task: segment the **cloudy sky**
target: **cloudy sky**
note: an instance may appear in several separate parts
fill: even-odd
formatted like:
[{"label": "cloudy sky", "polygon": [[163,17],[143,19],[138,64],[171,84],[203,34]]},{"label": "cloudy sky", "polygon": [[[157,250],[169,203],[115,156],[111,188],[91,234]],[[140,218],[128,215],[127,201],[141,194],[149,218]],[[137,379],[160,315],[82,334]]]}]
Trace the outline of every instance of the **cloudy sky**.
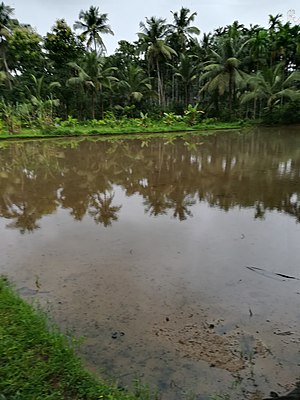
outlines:
[{"label": "cloudy sky", "polygon": [[42,36],[51,29],[56,19],[63,18],[72,26],[81,9],[87,10],[91,5],[98,6],[101,13],[108,13],[109,22],[115,34],[114,36],[106,35],[103,38],[109,53],[113,53],[119,40],[124,39],[132,42],[137,39],[136,34],[139,30],[139,22],[144,21],[146,17],[156,16],[166,18],[171,22],[172,16],[170,11],[177,11],[183,6],[197,12],[197,18],[195,24],[203,32],[208,32],[237,20],[247,26],[251,23],[267,26],[269,14],[275,15],[279,13],[283,15],[284,23],[288,20],[287,14],[290,9],[295,10],[295,20],[300,24],[300,2],[296,0],[182,0],[151,0],[145,1],[135,0],[31,0],[4,0],[5,4],[15,8],[15,16],[23,23],[30,23]]}]

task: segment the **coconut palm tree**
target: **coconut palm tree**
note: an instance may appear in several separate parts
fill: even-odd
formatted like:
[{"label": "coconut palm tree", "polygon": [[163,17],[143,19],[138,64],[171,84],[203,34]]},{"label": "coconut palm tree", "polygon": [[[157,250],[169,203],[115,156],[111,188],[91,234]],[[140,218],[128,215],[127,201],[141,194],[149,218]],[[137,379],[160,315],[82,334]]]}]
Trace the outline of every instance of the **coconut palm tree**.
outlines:
[{"label": "coconut palm tree", "polygon": [[289,22],[283,25],[280,25],[279,30],[276,34],[275,39],[275,48],[277,59],[285,62],[285,66],[289,69],[293,68],[296,69],[297,65],[297,60],[299,66],[300,44],[300,38],[299,40],[300,29],[299,25],[291,26]]},{"label": "coconut palm tree", "polygon": [[2,29],[10,30],[9,29],[9,27],[12,15],[13,15],[14,9],[11,7],[4,4],[4,2],[1,2],[0,5],[0,23],[1,35],[2,33]]},{"label": "coconut palm tree", "polygon": [[[274,110],[275,106],[283,103],[284,99],[291,100],[295,100],[300,98],[300,93],[295,84],[296,82],[300,82],[300,72],[296,71],[291,73],[286,76],[284,70],[284,63],[278,63],[275,67],[271,67],[262,71],[258,71],[256,75],[252,75],[248,80],[248,84],[251,90],[241,95],[241,104],[247,103],[253,100],[254,104],[253,114],[255,119],[256,115],[256,108],[257,100],[259,100],[262,105],[267,107],[268,112],[270,113]],[[260,108],[260,115],[262,110]]]},{"label": "coconut palm tree", "polygon": [[269,17],[269,22],[270,28],[269,26],[270,31],[274,32],[275,31],[279,29],[282,24],[281,22],[282,14],[278,14],[275,16],[274,16],[270,14]]},{"label": "coconut palm tree", "polygon": [[174,77],[178,78],[178,81],[181,83],[183,91],[183,103],[186,109],[188,104],[192,102],[191,98],[193,95],[192,86],[195,81],[199,76],[198,69],[198,65],[195,61],[195,59],[197,57],[183,53],[180,56],[179,63],[175,66],[171,66],[174,73]]},{"label": "coconut palm tree", "polygon": [[163,78],[161,70],[161,62],[172,59],[172,55],[176,55],[176,51],[166,43],[166,37],[168,33],[168,25],[166,25],[166,20],[161,18],[151,17],[150,19],[146,18],[146,24],[140,21],[140,29],[143,31],[138,33],[139,40],[138,47],[139,52],[144,54],[148,62],[149,70],[152,67],[156,69],[157,79],[157,88],[159,104],[161,106],[165,106],[165,99]]},{"label": "coconut palm tree", "polygon": [[144,96],[151,94],[152,88],[149,77],[147,77],[143,69],[136,65],[129,63],[119,72],[118,76],[119,80],[118,85],[118,91],[122,96],[127,104],[133,104],[141,101]]},{"label": "coconut palm tree", "polygon": [[243,47],[235,48],[233,38],[221,38],[218,42],[218,51],[211,49],[211,58],[204,67],[202,76],[200,78],[200,83],[205,82],[200,92],[207,92],[211,94],[217,93],[219,96],[223,96],[226,92],[228,94],[229,112],[231,117],[233,109],[233,106],[236,96],[237,89],[241,87],[245,82],[247,75],[241,68],[241,61],[239,57]]},{"label": "coconut palm tree", "polygon": [[[11,84],[12,79],[7,62],[7,40],[11,32],[11,26],[12,20],[11,18],[13,14],[14,9],[8,6],[1,2],[0,5],[0,58],[3,64],[2,67],[4,71],[6,77],[5,79],[8,84],[10,89],[12,89],[12,82]],[[0,66],[1,69],[1,63]]]},{"label": "coconut palm tree", "polygon": [[267,62],[267,57],[269,49],[271,44],[269,35],[268,30],[261,28],[251,34],[250,38],[246,41],[244,45],[249,51],[252,66],[254,64],[257,70],[261,68],[266,66]]},{"label": "coconut palm tree", "polygon": [[101,34],[109,34],[114,35],[110,25],[107,24],[108,20],[107,14],[101,14],[98,7],[91,6],[88,11],[81,10],[79,17],[79,21],[76,21],[74,25],[74,29],[79,29],[83,30],[81,35],[87,42],[87,46],[88,48],[93,46],[94,51],[97,52],[97,46],[101,47],[100,48],[100,52],[106,51],[106,48],[102,39]]},{"label": "coconut palm tree", "polygon": [[[95,51],[90,52],[92,53],[87,53],[79,64],[72,62],[68,64],[74,69],[75,76],[67,80],[67,84],[70,85],[78,84],[85,88],[86,91],[91,94],[91,99],[92,105],[91,109],[92,113],[92,118],[95,119],[95,108],[99,95],[103,93],[103,88],[111,89],[111,85],[113,81],[118,81],[118,79],[113,75],[117,68],[113,67],[106,67],[106,61],[104,57],[99,57]],[[103,116],[103,103],[102,98],[100,98],[101,110],[101,116]]]},{"label": "coconut palm tree", "polygon": [[269,31],[271,43],[270,60],[270,65],[273,66],[274,62],[276,59],[278,55],[278,48],[276,40],[277,33],[278,33],[282,25],[281,18],[282,18],[282,14],[278,14],[274,16],[270,14],[269,17]]},{"label": "coconut palm tree", "polygon": [[169,28],[172,32],[170,39],[171,46],[179,53],[185,51],[187,47],[189,41],[193,40],[192,35],[200,35],[200,30],[195,26],[190,25],[193,23],[197,13],[195,12],[189,15],[190,11],[188,8],[182,7],[179,12],[175,12],[171,11],[173,18],[173,24],[169,24]]}]

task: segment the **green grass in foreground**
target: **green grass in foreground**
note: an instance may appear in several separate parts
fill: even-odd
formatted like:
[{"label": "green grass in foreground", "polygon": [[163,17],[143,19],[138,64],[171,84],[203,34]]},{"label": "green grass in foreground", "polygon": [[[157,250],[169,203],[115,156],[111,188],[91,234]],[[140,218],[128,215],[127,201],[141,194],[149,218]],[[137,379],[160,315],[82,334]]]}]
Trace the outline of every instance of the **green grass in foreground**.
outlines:
[{"label": "green grass in foreground", "polygon": [[34,310],[32,306],[28,304],[15,294],[4,278],[0,278],[0,400],[69,400],[78,399],[89,400],[114,400],[150,399],[150,395],[147,389],[138,388],[135,395],[131,394],[99,381],[91,374],[85,370],[81,361],[76,355],[71,342],[54,327],[50,327],[46,317],[40,312]]}]

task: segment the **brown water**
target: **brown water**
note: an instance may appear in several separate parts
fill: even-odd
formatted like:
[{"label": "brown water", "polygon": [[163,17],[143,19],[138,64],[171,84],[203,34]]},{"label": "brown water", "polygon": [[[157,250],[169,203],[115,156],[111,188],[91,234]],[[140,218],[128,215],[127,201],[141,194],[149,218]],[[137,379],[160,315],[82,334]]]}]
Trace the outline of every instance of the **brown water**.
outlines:
[{"label": "brown water", "polygon": [[281,394],[292,390],[300,375],[300,223],[300,127],[217,134],[209,137],[193,136],[182,138],[120,140],[58,140],[0,143],[0,271],[14,281],[21,295],[28,299],[42,303],[63,329],[85,337],[80,353],[90,368],[104,377],[117,378],[120,385],[127,386],[136,378],[158,389],[161,399],[204,399],[214,393],[229,393],[233,399],[247,398],[258,399],[268,395],[271,390]]}]

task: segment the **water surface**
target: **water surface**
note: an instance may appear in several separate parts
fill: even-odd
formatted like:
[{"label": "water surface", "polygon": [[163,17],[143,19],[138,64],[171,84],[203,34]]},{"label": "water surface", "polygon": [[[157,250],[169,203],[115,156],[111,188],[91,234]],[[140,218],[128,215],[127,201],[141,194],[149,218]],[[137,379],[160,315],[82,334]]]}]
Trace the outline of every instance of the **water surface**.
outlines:
[{"label": "water surface", "polygon": [[287,393],[300,377],[299,355],[300,333],[300,245],[300,140],[299,127],[218,134],[207,137],[194,135],[182,138],[118,140],[55,140],[0,143],[0,271],[14,281],[21,295],[28,299],[41,302],[62,328],[85,338],[80,351],[88,366],[102,376],[117,378],[120,385],[127,386],[137,377],[152,387],[158,387],[162,400],[185,399],[193,393],[198,400],[217,392],[229,393],[232,398],[261,398],[270,392]]}]

